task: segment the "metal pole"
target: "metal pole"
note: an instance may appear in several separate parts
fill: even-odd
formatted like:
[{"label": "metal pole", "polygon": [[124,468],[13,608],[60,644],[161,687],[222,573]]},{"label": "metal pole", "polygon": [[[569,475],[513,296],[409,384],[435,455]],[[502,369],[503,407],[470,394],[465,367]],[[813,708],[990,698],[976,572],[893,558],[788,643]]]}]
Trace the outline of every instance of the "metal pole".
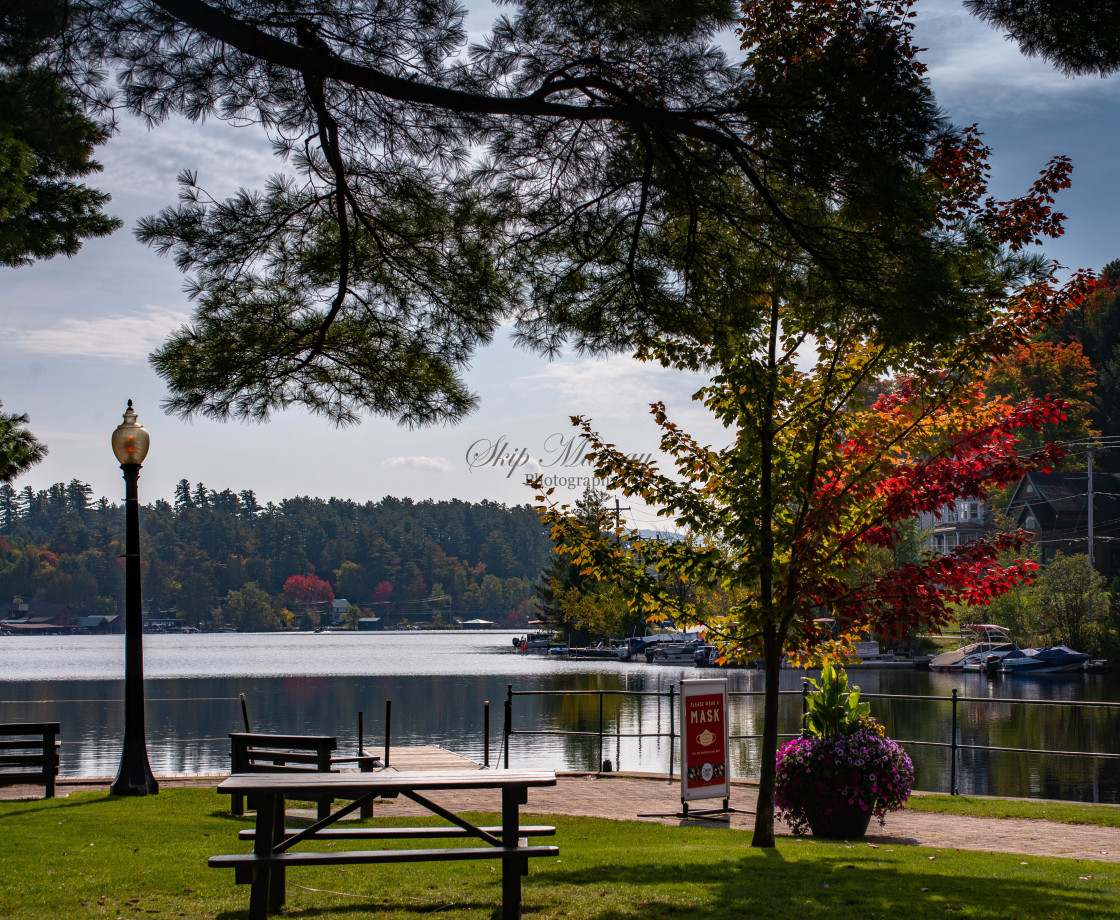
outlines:
[{"label": "metal pole", "polygon": [[389,767],[390,755],[391,721],[391,699],[386,699],[385,729],[385,733],[384,754],[383,763],[385,767]]},{"label": "metal pole", "polygon": [[111,792],[120,795],[145,795],[158,793],[158,785],[151,771],[146,748],[145,730],[142,637],[141,580],[139,548],[138,497],[139,463],[121,464],[126,486],[126,523],[125,690],[125,725],[121,760],[116,778],[111,786]]},{"label": "metal pole", "polygon": [[674,709],[674,703],[675,685],[671,683],[669,689],[669,735],[670,739],[669,746],[669,779],[671,783],[674,776],[674,750],[675,744]]},{"label": "metal pole", "polygon": [[602,771],[603,761],[603,692],[600,690],[598,694],[599,708],[598,736],[599,758],[599,770]]},{"label": "metal pole", "polygon": [[247,709],[247,701],[244,693],[239,693],[239,700],[245,729],[246,733],[251,732],[250,721]]},{"label": "metal pole", "polygon": [[505,702],[504,723],[504,740],[503,738],[504,751],[505,769],[509,769],[509,755],[510,737],[512,733],[512,712],[513,684],[507,685],[507,697]]},{"label": "metal pole", "polygon": [[484,701],[484,766],[489,768],[490,764],[490,700]]},{"label": "metal pole", "polygon": [[810,693],[808,680],[803,680],[802,697],[802,731],[806,730],[808,726],[808,714],[809,708],[808,703],[809,693]]},{"label": "metal pole", "polygon": [[958,701],[958,690],[953,688],[952,693],[951,748],[950,783],[950,795],[957,795],[958,793],[956,782],[957,762],[957,733],[958,715],[957,711]]}]

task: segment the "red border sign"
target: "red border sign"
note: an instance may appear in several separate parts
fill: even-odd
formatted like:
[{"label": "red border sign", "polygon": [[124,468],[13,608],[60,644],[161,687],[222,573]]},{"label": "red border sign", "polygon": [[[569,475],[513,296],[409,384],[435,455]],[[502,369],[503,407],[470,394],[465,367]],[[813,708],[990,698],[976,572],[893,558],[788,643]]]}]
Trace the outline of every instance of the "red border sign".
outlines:
[{"label": "red border sign", "polygon": [[729,731],[727,717],[727,679],[722,679],[682,680],[680,688],[682,751],[681,790],[682,801],[704,798],[726,798],[730,793]]}]

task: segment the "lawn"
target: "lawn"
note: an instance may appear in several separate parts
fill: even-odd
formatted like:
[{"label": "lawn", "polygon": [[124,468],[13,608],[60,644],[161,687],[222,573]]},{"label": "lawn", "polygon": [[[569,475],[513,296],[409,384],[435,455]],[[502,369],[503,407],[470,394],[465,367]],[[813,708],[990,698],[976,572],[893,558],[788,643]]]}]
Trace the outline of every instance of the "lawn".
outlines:
[{"label": "lawn", "polygon": [[1040,819],[1066,823],[1113,827],[1120,827],[1120,806],[1083,804],[1074,802],[1064,802],[939,795],[915,795],[908,800],[906,808],[911,811],[945,813],[990,818],[1013,818]]},{"label": "lawn", "polygon": [[[753,850],[746,831],[548,816],[540,819],[557,825],[558,860],[534,859],[524,883],[525,920],[568,918],[668,920],[741,920],[747,916],[779,920],[900,918],[919,910],[924,917],[989,918],[1004,920],[1081,917],[1120,918],[1120,865],[961,851],[782,838],[775,850]],[[232,920],[247,916],[249,888],[235,885],[232,872],[207,868],[207,856],[247,849],[235,833],[253,821],[228,815],[226,801],[207,789],[168,789],[150,798],[116,798],[103,793],[79,793],[54,801],[0,802],[0,916],[14,920],[153,917]],[[295,868],[288,871],[288,901],[282,917],[379,918],[406,920],[434,915],[451,920],[490,920],[500,905],[500,864],[496,862]]]}]

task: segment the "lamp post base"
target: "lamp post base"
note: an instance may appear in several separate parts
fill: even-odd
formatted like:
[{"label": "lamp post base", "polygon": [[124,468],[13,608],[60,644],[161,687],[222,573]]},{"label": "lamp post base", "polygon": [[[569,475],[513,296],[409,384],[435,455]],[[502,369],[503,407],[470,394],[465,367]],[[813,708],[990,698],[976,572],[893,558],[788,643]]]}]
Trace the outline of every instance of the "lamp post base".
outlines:
[{"label": "lamp post base", "polygon": [[137,745],[132,745],[126,742],[117,775],[110,788],[111,793],[117,795],[154,795],[158,793],[158,784],[151,770],[148,760],[146,747],[142,741]]}]

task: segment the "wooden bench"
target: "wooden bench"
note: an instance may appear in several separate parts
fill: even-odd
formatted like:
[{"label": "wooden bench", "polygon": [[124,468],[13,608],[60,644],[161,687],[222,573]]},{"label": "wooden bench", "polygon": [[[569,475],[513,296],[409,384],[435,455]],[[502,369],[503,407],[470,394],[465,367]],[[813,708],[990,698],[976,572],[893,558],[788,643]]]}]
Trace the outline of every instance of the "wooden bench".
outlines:
[{"label": "wooden bench", "polygon": [[11,785],[28,783],[45,785],[45,798],[54,798],[56,778],[59,771],[60,723],[56,722],[38,723],[0,723],[0,785]]},{"label": "wooden bench", "polygon": [[[554,826],[520,826],[519,811],[530,788],[555,785],[555,773],[527,771],[459,771],[400,773],[384,770],[374,773],[326,773],[295,775],[253,774],[233,775],[218,786],[218,793],[259,796],[255,829],[239,831],[239,838],[253,840],[252,853],[211,856],[210,867],[235,869],[235,883],[251,885],[249,920],[266,920],[270,909],[279,910],[286,901],[286,871],[288,867],[477,860],[501,861],[502,868],[502,920],[519,920],[521,908],[521,876],[527,874],[529,858],[559,855],[558,846],[528,846],[528,837],[555,834]],[[449,822],[449,826],[400,828],[334,827],[334,823],[377,797],[391,798],[406,797]],[[501,790],[502,825],[479,827],[427,798],[428,792],[477,790]],[[336,840],[411,840],[424,838],[473,838],[484,845],[405,849],[293,851],[294,846],[305,843],[333,845]],[[326,796],[352,800],[349,804],[302,829],[286,826],[286,799],[306,800]]]},{"label": "wooden bench", "polygon": [[[231,733],[231,774],[252,773],[298,773],[333,772],[338,765],[345,763],[357,763],[362,772],[372,771],[377,763],[372,754],[346,758],[333,757],[333,753],[337,748],[337,738],[330,736],[306,735],[282,735],[263,733]],[[231,813],[238,815],[244,814],[245,803],[242,794],[231,794]],[[332,802],[331,798],[317,798],[318,817],[323,818],[329,813]],[[372,817],[372,807],[363,811],[362,817]],[[249,807],[255,809],[255,802],[249,801]]]}]

